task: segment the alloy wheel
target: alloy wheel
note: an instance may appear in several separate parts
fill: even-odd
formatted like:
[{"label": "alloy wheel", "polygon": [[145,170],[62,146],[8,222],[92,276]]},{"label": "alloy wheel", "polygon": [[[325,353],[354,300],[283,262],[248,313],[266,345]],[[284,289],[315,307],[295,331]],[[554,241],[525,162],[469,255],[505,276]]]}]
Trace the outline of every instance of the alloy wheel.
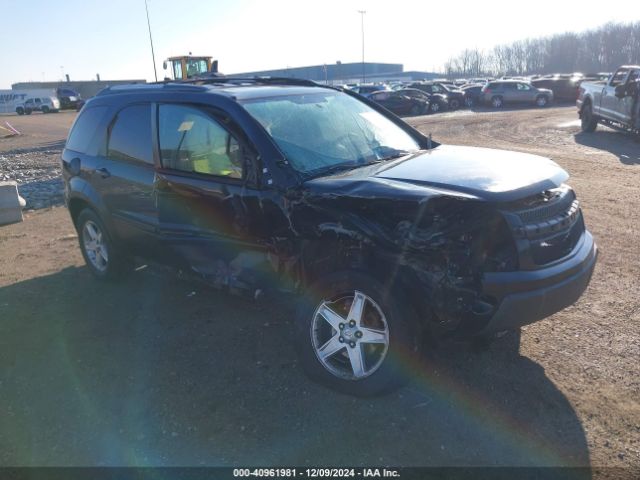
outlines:
[{"label": "alloy wheel", "polygon": [[370,297],[359,291],[355,291],[335,299],[323,301],[315,311],[311,325],[311,339],[316,356],[325,369],[339,378],[350,380],[359,380],[369,376],[379,369],[385,359],[389,346],[389,330],[385,316],[378,304]]},{"label": "alloy wheel", "polygon": [[108,251],[104,239],[104,234],[98,225],[92,221],[85,222],[83,229],[83,246],[87,257],[94,268],[101,272],[106,271],[108,266]]}]

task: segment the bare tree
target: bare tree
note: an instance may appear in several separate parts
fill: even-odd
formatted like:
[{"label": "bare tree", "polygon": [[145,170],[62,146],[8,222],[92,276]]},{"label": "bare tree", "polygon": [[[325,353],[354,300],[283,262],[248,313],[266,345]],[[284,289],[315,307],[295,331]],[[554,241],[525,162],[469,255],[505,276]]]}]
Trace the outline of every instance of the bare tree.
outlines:
[{"label": "bare tree", "polygon": [[569,73],[579,71],[588,72],[611,71],[621,64],[640,64],[640,22],[634,23],[609,23],[595,29],[578,33],[568,32],[547,37],[521,40],[509,44],[497,45],[490,51],[481,51],[477,49],[466,49],[456,56],[449,59],[445,65],[445,70],[448,76],[517,75],[539,74],[561,72]]}]

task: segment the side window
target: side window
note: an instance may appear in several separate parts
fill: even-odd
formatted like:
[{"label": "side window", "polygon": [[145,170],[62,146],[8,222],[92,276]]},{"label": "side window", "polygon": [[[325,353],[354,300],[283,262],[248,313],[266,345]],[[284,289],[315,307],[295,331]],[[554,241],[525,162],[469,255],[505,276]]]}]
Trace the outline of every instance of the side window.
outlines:
[{"label": "side window", "polygon": [[89,151],[92,141],[107,111],[107,107],[100,106],[83,109],[76,121],[67,139],[66,148],[77,152],[91,155],[97,153]]},{"label": "side window", "polygon": [[531,89],[529,85],[521,83],[518,83],[517,85],[517,89],[520,91],[528,91]]},{"label": "side window", "polygon": [[151,106],[141,104],[126,107],[118,112],[114,122],[111,126],[108,143],[107,156],[112,159],[130,161],[145,162],[143,163],[153,164],[151,125]]},{"label": "side window", "polygon": [[38,105],[42,103],[42,99],[40,98],[35,98],[35,104]]},{"label": "side window", "polygon": [[191,106],[166,104],[159,107],[158,129],[159,133],[160,154],[163,167],[187,172],[207,174],[237,179],[242,179],[242,157],[240,145],[234,137],[206,112]]},{"label": "side window", "polygon": [[619,69],[615,74],[611,80],[610,85],[611,86],[616,86],[622,83],[626,77],[628,70],[626,69]]}]

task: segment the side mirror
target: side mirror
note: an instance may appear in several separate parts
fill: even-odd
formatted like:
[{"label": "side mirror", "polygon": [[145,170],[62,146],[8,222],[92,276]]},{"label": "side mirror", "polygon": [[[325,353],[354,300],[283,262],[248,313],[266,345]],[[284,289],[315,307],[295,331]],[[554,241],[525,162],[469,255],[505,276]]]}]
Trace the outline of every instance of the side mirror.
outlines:
[{"label": "side mirror", "polygon": [[167,68],[167,64],[166,60],[164,61],[163,62],[163,69],[166,70]]},{"label": "side mirror", "polygon": [[619,98],[622,98],[626,96],[626,85],[622,84],[621,85],[617,85],[615,88],[615,96]]}]

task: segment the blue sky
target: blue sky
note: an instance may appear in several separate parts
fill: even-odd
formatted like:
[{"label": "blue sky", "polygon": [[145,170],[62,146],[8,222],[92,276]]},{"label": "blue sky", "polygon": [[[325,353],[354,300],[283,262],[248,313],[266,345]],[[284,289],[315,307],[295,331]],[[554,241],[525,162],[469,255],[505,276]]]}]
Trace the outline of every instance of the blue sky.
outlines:
[{"label": "blue sky", "polygon": [[[360,10],[365,10],[365,56],[368,61],[403,63],[406,69],[427,70],[439,69],[448,58],[465,48],[485,48],[519,39],[596,27],[608,21],[640,21],[640,9],[633,0],[617,0],[614,6],[601,0],[590,4],[587,0],[489,1],[359,0],[262,0],[148,0],[159,78],[163,77],[162,60],[169,56],[185,54],[210,55],[219,60],[220,70],[227,73],[328,63],[361,61]],[[30,0],[0,0],[1,23],[0,34],[0,88],[10,88],[11,84],[19,81],[58,80],[66,72],[75,80],[93,79],[98,72],[102,79],[142,78],[153,81],[153,69],[143,0],[66,0],[62,1]]]}]

